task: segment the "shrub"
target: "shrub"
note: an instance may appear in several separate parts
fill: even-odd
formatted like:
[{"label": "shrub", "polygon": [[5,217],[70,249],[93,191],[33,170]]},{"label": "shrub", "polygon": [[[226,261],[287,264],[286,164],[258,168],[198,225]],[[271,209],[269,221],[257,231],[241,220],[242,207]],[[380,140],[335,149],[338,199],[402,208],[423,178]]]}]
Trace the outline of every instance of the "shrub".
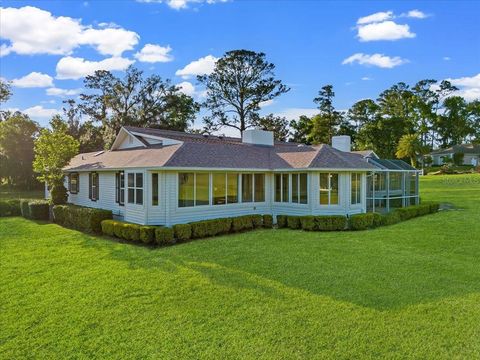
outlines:
[{"label": "shrub", "polygon": [[287,226],[287,216],[285,215],[277,215],[276,218],[278,228],[283,228]]},{"label": "shrub", "polygon": [[374,217],[373,213],[365,213],[361,214],[356,214],[351,216],[350,219],[350,229],[355,230],[365,230],[374,226]]},{"label": "shrub", "polygon": [[315,218],[314,216],[304,216],[300,217],[300,224],[302,229],[306,231],[312,231],[317,230],[317,228]]},{"label": "shrub", "polygon": [[271,215],[263,215],[263,227],[268,228],[272,228],[273,226],[273,216]]},{"label": "shrub", "polygon": [[191,238],[192,234],[192,228],[190,224],[178,224],[173,226],[174,235],[177,240],[180,241],[187,241]]},{"label": "shrub", "polygon": [[397,223],[401,221],[401,218],[398,212],[394,211],[395,212],[391,212],[384,215],[382,215],[382,225],[392,225]]},{"label": "shrub", "polygon": [[17,216],[21,215],[20,200],[16,199],[12,199],[10,200],[1,200],[0,203],[0,217],[13,216]]},{"label": "shrub", "polygon": [[316,216],[315,219],[317,229],[321,231],[338,231],[345,230],[347,223],[347,218],[342,215],[333,215],[329,216]]},{"label": "shrub", "polygon": [[38,220],[48,220],[49,218],[49,202],[46,200],[33,200],[28,202],[29,216],[31,219]]},{"label": "shrub", "polygon": [[29,205],[28,206],[29,200],[27,199],[22,199],[21,201],[20,199],[20,203],[21,215],[25,218],[30,218]]},{"label": "shrub", "polygon": [[219,234],[227,234],[231,232],[232,226],[232,218],[219,218],[221,219],[217,219],[217,224],[219,228]]},{"label": "shrub", "polygon": [[[115,221],[113,220],[103,220],[101,223],[102,233],[109,236],[114,236],[114,227]],[[55,212],[55,208],[54,206],[54,210]],[[57,210],[58,212],[58,209]]]},{"label": "shrub", "polygon": [[123,231],[124,239],[136,242],[140,242],[140,225],[136,224],[129,223],[125,223],[123,227]]},{"label": "shrub", "polygon": [[139,233],[140,241],[146,244],[150,244],[154,242],[155,238],[155,231],[156,227],[154,226],[140,226],[139,229]]},{"label": "shrub", "polygon": [[440,205],[439,203],[433,203],[429,204],[430,209],[430,213],[434,213],[439,211]]},{"label": "shrub", "polygon": [[118,238],[124,238],[123,229],[123,224],[125,223],[118,221],[114,221],[114,225],[113,232],[114,236]]},{"label": "shrub", "polygon": [[263,225],[263,219],[262,215],[251,215],[252,223],[254,228],[261,228]]},{"label": "shrub", "polygon": [[240,232],[240,231],[253,229],[253,220],[251,215],[246,215],[244,216],[236,217],[232,219],[232,231],[235,232]]},{"label": "shrub", "polygon": [[112,211],[107,210],[85,207],[74,205],[56,205],[53,207],[54,221],[63,226],[75,229],[83,232],[92,233],[101,233],[102,231],[101,221],[112,219]]},{"label": "shrub", "polygon": [[157,227],[155,231],[155,235],[156,243],[160,245],[169,245],[174,243],[174,233],[172,228],[164,227]]},{"label": "shrub", "polygon": [[207,234],[206,223],[205,221],[200,221],[191,223],[190,222],[192,234],[192,238],[202,238],[206,237]]},{"label": "shrub", "polygon": [[373,227],[378,227],[383,225],[383,216],[379,213],[375,213],[377,212],[373,213],[372,212],[373,218]]},{"label": "shrub", "polygon": [[62,205],[66,204],[68,199],[68,195],[67,190],[62,182],[60,182],[53,185],[50,191],[50,195],[52,203],[55,205]]},{"label": "shrub", "polygon": [[287,216],[287,224],[290,229],[299,229],[300,227],[300,217],[298,216]]}]

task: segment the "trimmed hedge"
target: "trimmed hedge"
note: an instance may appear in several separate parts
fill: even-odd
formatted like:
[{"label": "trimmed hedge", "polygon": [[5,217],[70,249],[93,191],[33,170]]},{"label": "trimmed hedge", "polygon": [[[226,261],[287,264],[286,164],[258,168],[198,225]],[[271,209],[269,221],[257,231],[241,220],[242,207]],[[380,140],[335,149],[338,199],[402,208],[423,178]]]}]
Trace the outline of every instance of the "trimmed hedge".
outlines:
[{"label": "trimmed hedge", "polygon": [[164,227],[157,227],[155,231],[155,235],[156,243],[160,245],[170,245],[175,243],[174,238],[174,233],[172,228]]},{"label": "trimmed hedge", "polygon": [[350,217],[350,229],[353,230],[366,230],[370,228],[374,227],[374,214],[372,213],[364,213],[360,214],[356,214]]},{"label": "trimmed hedge", "polygon": [[273,216],[271,215],[263,215],[263,227],[268,228],[272,228],[273,226]]},{"label": "trimmed hedge", "polygon": [[316,226],[319,231],[341,231],[346,229],[348,222],[346,216],[340,215],[333,215],[329,216],[316,216],[315,219]]},{"label": "trimmed hedge", "polygon": [[317,230],[316,222],[315,220],[315,216],[304,216],[300,217],[300,224],[302,229],[306,231],[313,231]]},{"label": "trimmed hedge", "polygon": [[140,241],[146,244],[150,244],[154,242],[155,240],[155,231],[157,227],[153,226],[141,226],[140,225],[139,230]]},{"label": "trimmed hedge", "polygon": [[22,199],[21,201],[20,199],[20,205],[21,215],[25,218],[30,218],[29,204],[28,206],[28,204],[30,200],[26,199]]},{"label": "trimmed hedge", "polygon": [[298,229],[301,227],[300,218],[299,216],[287,216],[287,224],[288,228],[293,229]]},{"label": "trimmed hedge", "polygon": [[251,217],[252,223],[254,228],[259,228],[263,227],[263,216],[261,215],[251,215]]},{"label": "trimmed hedge", "polygon": [[20,216],[21,214],[20,201],[19,199],[13,199],[9,200],[0,200],[0,217],[15,216]]},{"label": "trimmed hedge", "polygon": [[49,220],[49,202],[46,200],[34,200],[28,202],[28,208],[29,218],[35,220],[45,220],[43,221]]},{"label": "trimmed hedge", "polygon": [[113,220],[103,220],[101,223],[102,233],[109,236],[114,236],[114,227],[115,221]]},{"label": "trimmed hedge", "polygon": [[287,226],[287,216],[285,215],[278,215],[276,216],[277,226],[279,228],[283,228]]},{"label": "trimmed hedge", "polygon": [[232,219],[232,231],[234,232],[238,232],[246,230],[250,230],[254,228],[253,221],[253,217],[250,215],[243,215],[245,216],[236,217]]},{"label": "trimmed hedge", "polygon": [[112,211],[107,210],[85,207],[74,205],[55,205],[53,208],[54,221],[60,225],[87,233],[102,233],[102,221],[112,219]]},{"label": "trimmed hedge", "polygon": [[173,226],[174,236],[178,241],[187,241],[191,239],[192,235],[192,226],[189,224],[178,224]]}]

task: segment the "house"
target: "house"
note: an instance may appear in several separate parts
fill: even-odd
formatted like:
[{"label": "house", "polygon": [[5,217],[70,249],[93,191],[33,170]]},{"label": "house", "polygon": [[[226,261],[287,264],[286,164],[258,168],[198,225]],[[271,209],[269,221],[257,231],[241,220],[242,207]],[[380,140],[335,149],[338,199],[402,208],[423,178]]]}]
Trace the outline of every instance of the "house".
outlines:
[{"label": "house", "polygon": [[[267,214],[312,215],[335,214],[350,215],[368,211],[388,210],[392,207],[418,203],[418,171],[406,164],[385,164],[373,154],[357,154],[350,152],[350,138],[346,136],[334,137],[331,146],[325,144],[316,146],[273,141],[273,133],[256,129],[244,131],[242,138],[192,134],[166,130],[130,127],[124,126],[119,132],[110,150],[76,155],[64,170],[68,178],[69,202],[74,204],[112,210],[115,217],[133,223],[157,225],[170,225],[206,219],[253,214]],[[390,192],[388,184],[393,183],[400,188],[400,192]]]},{"label": "house", "polygon": [[454,154],[463,154],[463,165],[471,165],[476,166],[480,165],[480,144],[462,144],[460,145],[455,145],[451,147],[443,149],[438,149],[433,151],[429,154],[433,161],[433,165],[442,165],[447,161],[444,161],[448,158],[453,160]]}]

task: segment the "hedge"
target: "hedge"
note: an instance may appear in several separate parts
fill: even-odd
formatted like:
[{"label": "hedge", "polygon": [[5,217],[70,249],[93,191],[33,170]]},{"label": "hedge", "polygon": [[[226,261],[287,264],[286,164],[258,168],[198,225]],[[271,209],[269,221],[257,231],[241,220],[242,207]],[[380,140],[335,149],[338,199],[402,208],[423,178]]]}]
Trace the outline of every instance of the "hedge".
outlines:
[{"label": "hedge", "polygon": [[263,215],[263,227],[268,228],[272,228],[273,226],[273,216],[271,215]]},{"label": "hedge", "polygon": [[173,226],[174,236],[178,241],[189,241],[192,235],[192,226],[189,224],[178,224]]},{"label": "hedge", "polygon": [[21,214],[20,201],[19,199],[13,199],[9,200],[0,200],[0,217],[13,216],[20,216]]},{"label": "hedge", "polygon": [[238,232],[246,230],[250,230],[254,228],[253,219],[254,218],[250,215],[243,215],[245,216],[236,217],[232,219],[232,231],[234,232]]},{"label": "hedge", "polygon": [[30,200],[26,199],[22,199],[21,201],[20,199],[20,205],[21,215],[25,218],[30,218],[29,206],[28,204]]},{"label": "hedge", "polygon": [[28,216],[30,219],[37,220],[45,220],[43,221],[49,220],[49,202],[46,200],[33,200],[28,202]]},{"label": "hedge", "polygon": [[101,222],[104,220],[112,219],[112,211],[107,210],[85,207],[74,205],[55,205],[53,208],[54,221],[60,225],[84,232],[91,233],[102,233],[102,227]]},{"label": "hedge", "polygon": [[115,221],[113,220],[103,220],[101,223],[102,233],[109,236],[114,236],[114,227]]},{"label": "hedge", "polygon": [[160,245],[170,245],[175,243],[174,238],[174,233],[172,228],[164,227],[157,227],[155,231],[155,235],[156,243]]},{"label": "hedge", "polygon": [[315,220],[315,216],[304,216],[300,217],[300,224],[302,229],[306,231],[313,231],[317,230],[316,222]]},{"label": "hedge", "polygon": [[346,229],[348,222],[346,216],[340,215],[333,215],[329,216],[315,216],[315,222],[317,230],[322,231],[341,231]]},{"label": "hedge", "polygon": [[276,216],[277,226],[279,228],[283,228],[287,226],[287,216],[285,215],[278,215]]},{"label": "hedge", "polygon": [[287,224],[288,228],[293,229],[299,229],[301,224],[300,223],[300,217],[298,216],[293,216],[289,215],[291,216],[287,216]]},{"label": "hedge", "polygon": [[366,230],[370,228],[374,227],[374,214],[372,213],[364,213],[360,214],[356,214],[351,216],[350,219],[350,223],[349,225],[351,230]]},{"label": "hedge", "polygon": [[158,227],[152,226],[140,226],[139,231],[140,241],[146,244],[150,244],[154,242],[155,240],[155,229]]}]

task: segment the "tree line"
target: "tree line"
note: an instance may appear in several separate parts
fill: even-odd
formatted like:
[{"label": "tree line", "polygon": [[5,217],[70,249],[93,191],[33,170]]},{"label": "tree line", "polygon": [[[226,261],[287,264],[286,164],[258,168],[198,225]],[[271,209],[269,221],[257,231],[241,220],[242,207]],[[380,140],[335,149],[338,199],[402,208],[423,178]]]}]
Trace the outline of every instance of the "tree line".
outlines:
[{"label": "tree line", "polygon": [[[84,78],[84,92],[77,98],[64,101],[63,112],[51,120],[50,129],[43,129],[26,115],[19,112],[0,111],[0,182],[23,187],[33,187],[39,172],[42,180],[47,178],[39,165],[33,170],[36,149],[38,156],[52,156],[56,146],[35,149],[35,143],[46,143],[56,136],[55,141],[67,141],[68,149],[74,152],[90,152],[109,148],[120,128],[126,125],[213,134],[227,128],[243,131],[250,128],[258,128],[274,132],[275,139],[311,144],[330,143],[333,135],[350,135],[354,150],[371,149],[384,158],[406,158],[416,165],[417,158],[437,146],[446,147],[468,141],[480,143],[480,100],[469,101],[456,94],[458,89],[446,80],[440,82],[430,79],[422,80],[411,86],[401,82],[385,90],[375,99],[364,99],[355,103],[347,110],[337,110],[334,105],[335,93],[332,85],[324,85],[312,100],[319,112],[312,117],[301,116],[296,120],[270,114],[261,116],[262,107],[291,89],[275,76],[275,65],[268,61],[265,54],[247,50],[232,50],[217,61],[213,73],[198,76],[197,81],[205,90],[200,104],[191,96],[184,94],[179,87],[157,75],[144,76],[142,71],[130,65],[121,77],[101,69]],[[11,95],[11,87],[3,80],[0,84],[0,102],[6,102]],[[202,129],[193,129],[193,123],[202,107],[205,113]],[[70,139],[79,143],[73,147]],[[66,148],[59,144],[57,150]]]}]

